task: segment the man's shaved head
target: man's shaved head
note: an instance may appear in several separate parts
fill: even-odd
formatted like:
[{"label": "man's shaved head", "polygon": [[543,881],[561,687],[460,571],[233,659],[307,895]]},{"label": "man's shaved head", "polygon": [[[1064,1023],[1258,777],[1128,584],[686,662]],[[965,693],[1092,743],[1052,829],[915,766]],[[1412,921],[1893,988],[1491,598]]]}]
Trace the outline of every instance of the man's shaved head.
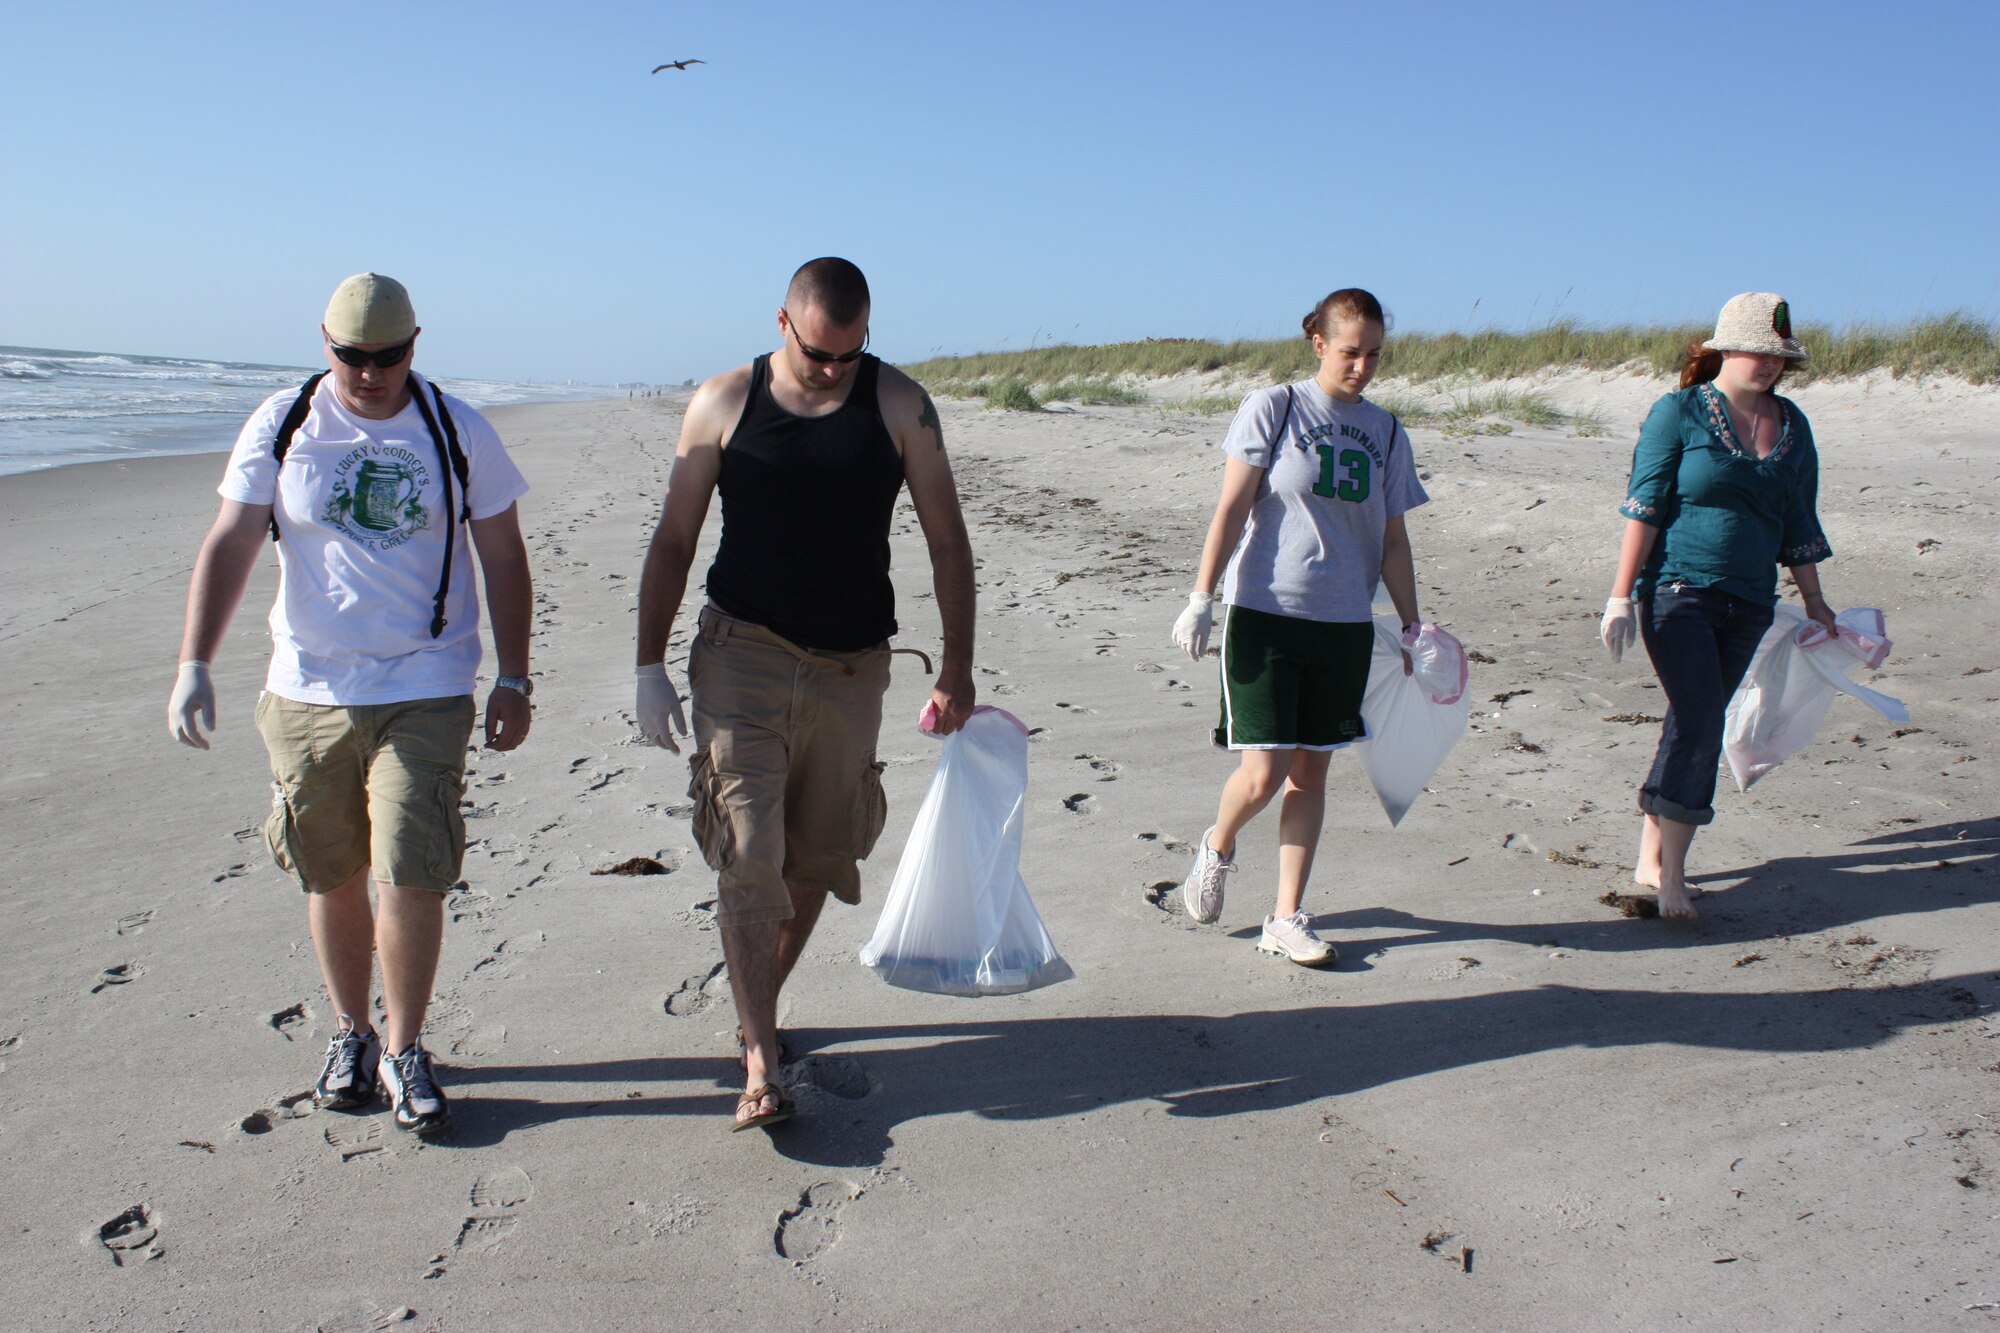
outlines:
[{"label": "man's shaved head", "polygon": [[862,321],[868,315],[870,300],[868,285],[860,269],[849,261],[835,257],[821,257],[808,262],[794,273],[787,291],[786,307],[797,309],[813,308],[835,326],[847,327]]}]

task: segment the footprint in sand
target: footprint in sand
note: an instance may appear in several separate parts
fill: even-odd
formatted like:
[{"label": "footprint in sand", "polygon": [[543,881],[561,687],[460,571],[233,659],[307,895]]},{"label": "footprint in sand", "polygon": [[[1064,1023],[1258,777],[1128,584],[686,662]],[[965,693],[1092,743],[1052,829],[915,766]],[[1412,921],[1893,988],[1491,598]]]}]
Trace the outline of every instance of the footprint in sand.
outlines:
[{"label": "footprint in sand", "polygon": [[798,1203],[780,1212],[774,1234],[774,1247],[778,1256],[798,1265],[809,1263],[824,1253],[836,1243],[842,1231],[840,1212],[863,1192],[860,1188],[843,1182],[831,1181],[817,1183],[802,1191]]},{"label": "footprint in sand", "polygon": [[471,970],[475,973],[489,967],[504,964],[523,954],[537,950],[546,943],[545,932],[537,931],[509,939],[493,947],[489,954],[474,965]]},{"label": "footprint in sand", "polygon": [[663,1001],[663,1009],[669,1016],[678,1017],[694,1016],[706,1011],[728,994],[728,983],[725,974],[726,963],[718,962],[705,973],[684,979],[678,988]]},{"label": "footprint in sand", "polygon": [[119,936],[132,936],[141,933],[144,927],[152,921],[156,913],[156,909],[146,908],[117,919],[116,931]]},{"label": "footprint in sand", "polygon": [[1085,764],[1096,776],[1097,780],[1101,782],[1116,781],[1122,770],[1120,765],[1114,761],[1088,753],[1075,755],[1074,760]]},{"label": "footprint in sand", "polygon": [[717,903],[717,899],[699,900],[691,908],[676,912],[676,920],[682,925],[700,932],[713,932],[716,928],[714,914]]},{"label": "footprint in sand", "polygon": [[501,1024],[490,1024],[465,1031],[451,1037],[448,1049],[455,1056],[490,1057],[499,1054],[506,1040],[507,1028]]},{"label": "footprint in sand", "polygon": [[1053,705],[1059,709],[1083,715],[1094,714],[1098,711],[1085,706],[1077,705],[1064,701],[1058,701]]},{"label": "footprint in sand", "polygon": [[293,1031],[301,1028],[310,1021],[310,1013],[305,1003],[301,1002],[271,1014],[267,1020],[269,1026],[289,1041],[294,1040]]},{"label": "footprint in sand", "polygon": [[[649,1240],[655,1241],[691,1232],[713,1209],[706,1201],[687,1195],[677,1195],[665,1203],[637,1200],[627,1201],[633,1224],[618,1228],[613,1234],[622,1237],[632,1236],[634,1244]],[[637,1231],[644,1231],[644,1236],[635,1235]]]},{"label": "footprint in sand", "polygon": [[259,1136],[269,1133],[282,1121],[305,1118],[315,1112],[311,1089],[279,1099],[273,1107],[260,1108],[243,1117],[236,1127],[246,1136]]},{"label": "footprint in sand", "polygon": [[142,969],[135,963],[121,963],[105,969],[100,973],[96,983],[90,989],[90,993],[97,994],[109,988],[128,984],[144,973]]},{"label": "footprint in sand", "polygon": [[347,1309],[340,1314],[315,1322],[315,1333],[386,1333],[416,1319],[416,1311],[406,1305],[388,1309],[370,1301]]},{"label": "footprint in sand", "polygon": [[533,1195],[532,1183],[526,1172],[517,1167],[509,1166],[484,1173],[476,1179],[469,1193],[471,1211],[462,1223],[452,1249],[461,1253],[490,1251],[502,1243],[519,1225],[521,1213]]},{"label": "footprint in sand", "polygon": [[221,873],[213,877],[211,883],[222,883],[229,879],[245,876],[251,871],[248,863],[242,863],[229,866]]},{"label": "footprint in sand", "polygon": [[336,1151],[342,1163],[385,1151],[388,1146],[381,1118],[372,1116],[367,1118],[335,1117],[327,1125],[323,1133],[326,1143]]},{"label": "footprint in sand", "polygon": [[861,1063],[850,1057],[831,1055],[809,1055],[784,1067],[784,1081],[789,1092],[802,1101],[811,1102],[818,1093],[846,1101],[862,1100],[876,1090],[875,1082]]},{"label": "footprint in sand", "polygon": [[446,906],[454,923],[469,921],[476,923],[483,921],[493,906],[493,898],[462,883],[447,898]]},{"label": "footprint in sand", "polygon": [[1162,913],[1171,917],[1183,915],[1183,905],[1178,891],[1181,887],[1181,881],[1168,879],[1152,882],[1142,893],[1148,903]]},{"label": "footprint in sand", "polygon": [[95,1228],[90,1237],[107,1252],[116,1267],[124,1267],[160,1258],[162,1254],[159,1219],[150,1206],[142,1202],[132,1206]]},{"label": "footprint in sand", "polygon": [[1062,805],[1073,814],[1092,814],[1095,803],[1095,797],[1086,793],[1077,793],[1063,799]]}]

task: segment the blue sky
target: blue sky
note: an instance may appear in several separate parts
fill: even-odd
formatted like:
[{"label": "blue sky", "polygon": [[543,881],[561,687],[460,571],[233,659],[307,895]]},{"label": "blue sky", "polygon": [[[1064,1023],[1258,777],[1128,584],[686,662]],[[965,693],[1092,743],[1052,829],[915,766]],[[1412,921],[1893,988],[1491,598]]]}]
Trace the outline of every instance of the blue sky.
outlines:
[{"label": "blue sky", "polygon": [[[859,261],[875,288],[875,349],[890,358],[1151,336],[1283,337],[1324,291],[1351,283],[1376,290],[1404,330],[1534,325],[1557,313],[1596,323],[1707,318],[1734,291],[1780,289],[1806,321],[1894,320],[1955,309],[2000,314],[2000,6],[1988,0],[1789,4],[1419,3],[612,4],[168,5],[76,3],[11,6],[0,51],[0,343],[310,364],[326,293],[346,273],[373,267],[409,283],[426,331],[420,363],[440,375],[662,382],[714,373],[776,343],[771,318],[796,263],[829,252]],[[686,56],[708,64],[651,77],[652,64]]]}]

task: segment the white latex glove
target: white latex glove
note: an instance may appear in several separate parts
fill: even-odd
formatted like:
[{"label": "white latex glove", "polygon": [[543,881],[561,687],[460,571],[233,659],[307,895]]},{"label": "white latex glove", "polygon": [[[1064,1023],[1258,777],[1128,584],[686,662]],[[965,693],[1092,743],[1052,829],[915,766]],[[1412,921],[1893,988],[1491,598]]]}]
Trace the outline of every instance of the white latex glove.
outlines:
[{"label": "white latex glove", "polygon": [[211,732],[215,729],[216,699],[208,662],[190,659],[180,664],[167,709],[169,733],[184,744],[207,751],[211,744],[201,732],[204,727]]},{"label": "white latex glove", "polygon": [[1190,596],[1188,605],[1181,613],[1174,624],[1172,634],[1173,642],[1187,653],[1192,660],[1199,662],[1206,654],[1214,619],[1214,594],[1195,590]]},{"label": "white latex glove", "polygon": [[636,710],[639,729],[649,741],[676,754],[680,751],[674,735],[687,736],[688,730],[679,696],[667,674],[664,662],[636,668]]},{"label": "white latex glove", "polygon": [[1622,661],[1623,652],[1636,640],[1636,622],[1631,597],[1609,597],[1600,627],[1600,635],[1614,662]]}]

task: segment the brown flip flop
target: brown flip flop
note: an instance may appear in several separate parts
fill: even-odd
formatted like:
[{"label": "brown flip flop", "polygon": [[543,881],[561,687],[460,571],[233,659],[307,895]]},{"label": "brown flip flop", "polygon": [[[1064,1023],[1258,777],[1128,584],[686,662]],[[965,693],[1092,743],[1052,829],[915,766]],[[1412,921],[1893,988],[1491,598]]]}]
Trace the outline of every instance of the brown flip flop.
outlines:
[{"label": "brown flip flop", "polygon": [[766,1083],[739,1096],[736,1110],[738,1115],[747,1107],[759,1107],[767,1098],[775,1103],[772,1109],[735,1119],[732,1125],[731,1133],[771,1125],[790,1118],[793,1113],[793,1106],[777,1083]]}]

